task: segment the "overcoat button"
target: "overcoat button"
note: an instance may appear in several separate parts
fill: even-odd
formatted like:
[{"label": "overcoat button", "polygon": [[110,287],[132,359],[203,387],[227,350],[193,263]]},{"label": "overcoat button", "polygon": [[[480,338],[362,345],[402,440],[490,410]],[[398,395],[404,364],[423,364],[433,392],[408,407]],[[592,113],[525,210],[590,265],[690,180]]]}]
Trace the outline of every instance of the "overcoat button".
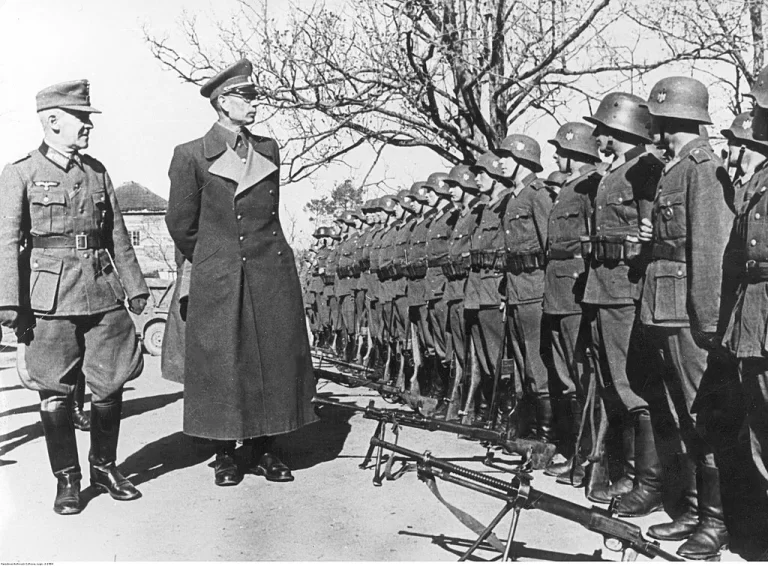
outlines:
[{"label": "overcoat button", "polygon": [[242,257],[242,261],[245,262],[247,261],[247,258],[246,257]]},{"label": "overcoat button", "polygon": [[280,257],[282,255],[282,251],[278,251],[277,253]]},{"label": "overcoat button", "polygon": [[757,243],[758,242],[754,239],[753,238],[750,242],[751,247],[752,246],[755,246]]},{"label": "overcoat button", "polygon": [[756,213],[755,216],[756,219],[760,219],[761,216],[760,213]]},{"label": "overcoat button", "polygon": [[276,236],[277,234],[276,230],[275,232],[274,230],[272,233],[273,236]]},{"label": "overcoat button", "polygon": [[244,240],[244,236],[240,235],[242,236],[239,236],[239,240],[242,241]]}]

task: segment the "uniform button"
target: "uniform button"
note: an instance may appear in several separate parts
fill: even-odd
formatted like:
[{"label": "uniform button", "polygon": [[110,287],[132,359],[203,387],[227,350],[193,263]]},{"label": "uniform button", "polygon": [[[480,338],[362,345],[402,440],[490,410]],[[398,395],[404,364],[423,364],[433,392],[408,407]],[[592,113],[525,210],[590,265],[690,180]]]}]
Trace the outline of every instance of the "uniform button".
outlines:
[{"label": "uniform button", "polygon": [[239,240],[242,241],[244,240],[244,236],[240,235],[242,236],[239,236]]},{"label": "uniform button", "polygon": [[573,275],[574,278],[577,278],[578,277],[578,273],[576,272],[574,272]]},{"label": "uniform button", "polygon": [[755,246],[757,243],[758,242],[754,239],[753,238],[750,242],[751,247],[752,246]]},{"label": "uniform button", "polygon": [[238,214],[237,217],[238,220],[241,220],[242,219],[242,215],[240,214]]},{"label": "uniform button", "polygon": [[683,274],[682,270],[678,270],[677,273],[678,276],[682,276]]},{"label": "uniform button", "polygon": [[765,193],[766,191],[766,187],[764,186],[762,187],[761,187],[760,191],[761,193]]},{"label": "uniform button", "polygon": [[33,265],[35,268],[39,267],[39,264],[36,260]]},{"label": "uniform button", "polygon": [[278,251],[277,253],[280,257],[282,255],[282,251]]},{"label": "uniform button", "polygon": [[601,229],[601,227],[597,227],[597,231],[600,231]]},{"label": "uniform button", "polygon": [[246,159],[244,158],[240,160],[243,161],[241,162],[245,164],[246,163]]},{"label": "uniform button", "polygon": [[506,230],[506,233],[509,234],[510,232],[510,230]]},{"label": "uniform button", "polygon": [[273,236],[276,236],[277,234],[276,230],[275,232],[274,230],[272,233]]},{"label": "uniform button", "polygon": [[274,211],[272,211],[271,215],[274,216],[276,215],[276,212]]},{"label": "uniform button", "polygon": [[668,200],[666,204],[667,206],[671,206],[671,201]]},{"label": "uniform button", "polygon": [[245,262],[247,261],[247,258],[246,257],[242,257],[242,261]]},{"label": "uniform button", "polygon": [[755,216],[756,219],[760,219],[761,216],[760,213],[756,213]]},{"label": "uniform button", "polygon": [[90,257],[88,253],[83,253],[83,257],[85,258],[89,258]]},{"label": "uniform button", "polygon": [[49,186],[45,186],[44,190],[47,192],[49,191]]},{"label": "uniform button", "polygon": [[44,202],[48,202],[49,200],[49,199],[46,195],[43,200]]},{"label": "uniform button", "polygon": [[602,205],[600,205],[596,208],[598,208],[598,210],[602,210]]},{"label": "uniform button", "polygon": [[269,194],[272,195],[274,194],[274,190],[271,190],[270,189]]}]

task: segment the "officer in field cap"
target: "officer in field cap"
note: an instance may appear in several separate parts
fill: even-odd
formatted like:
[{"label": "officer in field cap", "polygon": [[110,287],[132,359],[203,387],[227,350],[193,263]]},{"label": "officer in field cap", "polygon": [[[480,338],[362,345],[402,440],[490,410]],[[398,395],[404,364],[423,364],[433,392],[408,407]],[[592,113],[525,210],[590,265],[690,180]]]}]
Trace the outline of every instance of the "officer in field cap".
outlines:
[{"label": "officer in field cap", "polygon": [[0,178],[0,322],[16,330],[20,345],[17,363],[23,385],[39,392],[41,402],[40,414],[52,471],[58,482],[54,510],[57,514],[75,514],[81,512],[80,487],[81,473],[72,418],[68,409],[69,397],[81,368],[92,394],[92,418],[90,460],[90,484],[98,491],[106,491],[116,500],[137,499],[141,494],[116,468],[116,453],[120,423],[123,383],[140,375],[144,365],[132,321],[125,308],[126,299],[132,312],[141,314],[149,294],[122,218],[109,175],[99,161],[82,152],[88,147],[92,113],[99,112],[91,106],[88,81],[80,80],[53,85],[37,93],[37,112],[45,133],[42,146],[5,167]]},{"label": "officer in field cap", "polygon": [[[166,223],[172,238],[192,267],[186,334],[184,433],[216,442],[214,481],[217,486],[234,486],[242,480],[242,471],[264,476],[268,481],[283,482],[294,480],[290,468],[280,459],[274,438],[317,420],[310,402],[315,392],[312,367],[302,305],[302,295],[292,249],[288,245],[280,222],[279,147],[275,140],[253,134],[247,129],[255,120],[257,91],[251,79],[252,64],[244,58],[214,76],[199,90],[217,112],[217,121],[204,136],[176,147],[169,171],[170,191]],[[240,467],[234,452],[237,440],[244,440],[246,456]],[[259,329],[259,321],[270,321],[269,333]]]}]

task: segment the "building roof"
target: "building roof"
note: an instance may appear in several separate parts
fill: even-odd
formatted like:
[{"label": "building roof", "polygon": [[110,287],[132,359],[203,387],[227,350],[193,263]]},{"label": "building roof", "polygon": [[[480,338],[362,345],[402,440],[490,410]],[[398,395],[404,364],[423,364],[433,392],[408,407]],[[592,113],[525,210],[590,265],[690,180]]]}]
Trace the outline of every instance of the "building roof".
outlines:
[{"label": "building roof", "polygon": [[115,190],[116,196],[122,213],[165,213],[167,209],[167,201],[163,198],[157,195],[145,187],[133,181],[129,181],[118,186]]}]

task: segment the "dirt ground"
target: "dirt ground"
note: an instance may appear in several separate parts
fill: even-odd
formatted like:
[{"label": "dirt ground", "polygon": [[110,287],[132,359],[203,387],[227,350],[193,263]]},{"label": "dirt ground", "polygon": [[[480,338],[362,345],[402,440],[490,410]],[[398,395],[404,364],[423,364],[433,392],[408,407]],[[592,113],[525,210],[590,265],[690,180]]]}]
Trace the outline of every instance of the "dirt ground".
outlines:
[{"label": "dirt ground", "polygon": [[[430,492],[413,471],[378,488],[372,485],[372,470],[358,469],[376,424],[357,414],[326,410],[322,421],[282,438],[280,443],[297,480],[278,485],[250,475],[237,487],[220,488],[213,485],[212,452],[182,435],[182,387],[159,378],[159,358],[146,357],[145,373],[126,388],[119,454],[120,468],[144,494],[137,502],[119,502],[84,488],[86,508],[80,515],[63,517],[51,512],[56,483],[50,472],[39,418],[37,395],[19,385],[11,354],[0,355],[0,398],[0,562],[63,561],[311,561],[455,561],[475,537]],[[602,537],[570,522],[535,510],[522,513],[512,554],[519,560],[579,561],[619,560],[621,555],[603,548]],[[477,444],[446,433],[404,429],[399,444],[417,451],[431,450],[434,456],[451,458],[457,464],[488,472],[480,461],[485,449]],[[487,524],[502,507],[500,501],[442,481],[438,486],[446,500]],[[378,406],[388,406],[382,399],[366,391],[321,382],[319,392],[343,401],[364,404],[374,398]],[[590,505],[579,490],[559,484],[535,471],[533,487],[584,505]],[[85,488],[87,484],[88,433],[77,432]],[[658,513],[636,521],[643,528],[666,519],[666,514]],[[505,519],[494,532],[505,540],[510,519]],[[498,553],[484,549],[476,554],[482,559],[498,559]],[[722,560],[742,560],[739,556],[726,552]],[[664,543],[664,549],[674,552],[678,543]]]}]

